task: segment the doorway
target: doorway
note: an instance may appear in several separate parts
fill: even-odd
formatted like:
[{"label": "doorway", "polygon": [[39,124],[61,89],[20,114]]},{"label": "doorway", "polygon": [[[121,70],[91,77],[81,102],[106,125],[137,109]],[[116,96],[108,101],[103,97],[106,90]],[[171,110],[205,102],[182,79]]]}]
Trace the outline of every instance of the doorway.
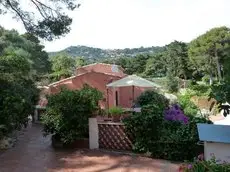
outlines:
[{"label": "doorway", "polygon": [[115,101],[117,107],[119,103],[118,100],[118,91],[116,91],[115,94]]}]

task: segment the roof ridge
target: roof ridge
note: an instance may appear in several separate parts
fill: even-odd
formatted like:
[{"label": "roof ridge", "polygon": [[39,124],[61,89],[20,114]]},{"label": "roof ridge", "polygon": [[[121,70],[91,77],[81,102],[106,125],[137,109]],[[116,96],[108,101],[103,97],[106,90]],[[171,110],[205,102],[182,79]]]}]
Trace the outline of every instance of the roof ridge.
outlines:
[{"label": "roof ridge", "polygon": [[114,65],[118,66],[124,70],[120,65],[115,64],[101,63],[96,62],[96,63],[89,64],[84,66],[82,66],[76,69],[86,68],[85,67],[93,66],[98,64],[110,66]]},{"label": "roof ridge", "polygon": [[[73,76],[60,80],[52,83],[47,86],[49,87],[55,85],[64,81],[68,81],[67,80],[76,78],[76,77],[84,75],[90,73],[94,73],[103,74],[107,75],[114,76],[122,78],[122,76],[113,74],[112,73],[108,73],[104,72],[105,73],[93,71],[88,71],[84,73],[83,73]],[[126,75],[123,76],[126,77]]]},{"label": "roof ridge", "polygon": [[63,79],[60,80],[52,83],[48,85],[48,87],[56,84],[62,82],[73,78],[77,76],[73,76]]}]

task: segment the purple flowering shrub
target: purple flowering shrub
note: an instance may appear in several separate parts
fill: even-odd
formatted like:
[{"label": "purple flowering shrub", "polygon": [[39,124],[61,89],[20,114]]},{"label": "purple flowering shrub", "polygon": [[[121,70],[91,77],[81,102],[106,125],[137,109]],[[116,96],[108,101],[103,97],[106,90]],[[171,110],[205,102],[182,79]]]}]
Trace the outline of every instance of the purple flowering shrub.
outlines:
[{"label": "purple flowering shrub", "polygon": [[184,124],[188,124],[189,120],[189,118],[185,115],[183,111],[178,104],[173,104],[175,105],[172,105],[169,109],[165,110],[164,115],[165,120],[172,121],[178,121]]},{"label": "purple flowering shrub", "polygon": [[[174,104],[166,109],[163,114],[164,120],[163,124],[164,126],[161,131],[162,135],[161,139],[168,142],[172,142],[176,144],[189,141],[193,141],[193,139],[190,139],[193,137],[193,133],[191,129],[192,120],[190,121],[188,117],[185,115],[183,111],[178,104]],[[197,140],[197,137],[194,139]]]},{"label": "purple flowering shrub", "polygon": [[[163,96],[156,93],[151,92],[151,97],[150,93],[146,93],[139,98],[139,102],[142,108],[141,113],[133,113],[130,117],[123,121],[126,127],[126,131],[133,139],[133,150],[136,152],[146,153],[145,152],[151,153],[151,156],[155,158],[166,159],[170,160],[179,161],[187,160],[191,161],[194,157],[203,152],[203,145],[196,145],[199,140],[197,129],[197,123],[210,123],[207,119],[203,117],[198,117],[194,115],[191,115],[185,111],[184,107],[176,104],[169,106],[168,102]],[[193,168],[190,165],[189,168]],[[141,105],[140,100],[142,103]]]}]

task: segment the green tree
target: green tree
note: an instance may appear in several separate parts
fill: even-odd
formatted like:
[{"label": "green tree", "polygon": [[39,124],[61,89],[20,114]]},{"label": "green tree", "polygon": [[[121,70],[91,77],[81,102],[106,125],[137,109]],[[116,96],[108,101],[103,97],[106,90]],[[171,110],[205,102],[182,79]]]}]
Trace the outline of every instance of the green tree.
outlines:
[{"label": "green tree", "polygon": [[[201,72],[210,76],[210,84],[212,84],[213,80],[213,76],[216,76],[219,80],[219,81],[223,79],[221,65],[222,67],[223,61],[223,54],[228,45],[229,44],[222,44],[222,41],[230,39],[230,29],[224,26],[224,27],[213,28],[204,34],[200,36],[191,42],[189,46],[189,57],[194,67]],[[222,64],[221,63],[222,60]]]},{"label": "green tree", "polygon": [[[11,74],[17,74],[22,77],[28,77],[32,78],[36,75],[40,75],[44,74],[48,72],[49,68],[48,54],[43,50],[44,47],[39,42],[38,38],[30,34],[19,35],[17,31],[13,30],[5,30],[4,28],[0,27],[0,49],[1,65],[1,69],[4,74],[10,73]],[[25,70],[25,72],[21,73],[22,70]]]},{"label": "green tree", "polygon": [[57,55],[52,57],[51,59],[52,71],[51,76],[56,80],[58,80],[62,78],[63,77],[67,77],[71,76],[74,72],[74,68],[75,64],[74,59],[72,57],[68,56],[65,54],[59,54]]},{"label": "green tree", "polygon": [[170,66],[171,71],[173,74],[173,76],[181,77],[185,79],[187,79],[191,72],[189,69],[189,65],[188,50],[187,44],[183,42],[175,41],[166,46],[166,53],[165,51],[166,59],[165,57],[166,64],[169,69]]},{"label": "green tree", "polygon": [[[27,4],[21,0],[0,0],[0,14],[4,14],[8,12],[13,13],[15,18],[20,19],[23,24],[27,32],[34,34],[42,38],[49,40],[51,40],[60,36],[66,34],[70,31],[70,26],[73,20],[67,15],[63,12],[67,9],[73,11],[75,8],[81,6],[75,2],[77,0],[48,0],[44,1],[40,0],[26,0]],[[36,12],[34,15],[34,11]],[[28,8],[29,5],[29,10]]]},{"label": "green tree", "polygon": [[18,49],[13,49],[13,47],[8,47],[10,48],[5,48],[5,51],[4,55],[0,56],[0,116],[0,126],[5,126],[0,129],[0,137],[8,134],[14,130],[20,128],[21,125],[26,123],[28,115],[32,113],[33,107],[36,104],[38,96],[38,91],[34,83],[31,71],[32,71],[32,67],[31,62],[28,57],[26,52],[22,49],[16,48]]},{"label": "green tree", "polygon": [[103,97],[102,93],[96,89],[88,86],[84,86],[82,90],[75,90],[75,91],[64,89],[59,93],[54,95],[50,95],[48,98],[49,103],[47,107],[47,113],[42,116],[42,122],[44,125],[44,131],[45,135],[52,134],[56,135],[54,136],[58,139],[62,142],[67,144],[76,141],[77,138],[84,138],[88,137],[88,118],[92,116],[92,114],[99,109],[98,105],[98,101],[102,99]]},{"label": "green tree", "polygon": [[[11,81],[3,80],[1,77],[0,82],[0,126],[4,126],[3,132],[0,128],[0,133],[2,132],[4,136],[8,134],[14,130],[20,128],[21,125],[26,123],[29,115],[33,113],[33,107],[35,104],[37,100],[38,95],[38,91],[35,86],[31,80],[25,80],[20,79],[20,80]],[[1,138],[1,134],[0,135],[0,139]]]},{"label": "green tree", "polygon": [[30,34],[19,35],[17,31],[13,30],[5,30],[4,28],[0,27],[0,56],[4,56],[5,54],[13,52],[18,54],[19,53],[27,59],[30,63],[32,65],[33,75],[40,76],[46,74],[50,69],[50,64],[48,60],[48,54],[43,50],[44,46],[40,45],[40,42],[37,37],[34,36]]},{"label": "green tree", "polygon": [[139,54],[141,55],[138,55],[131,60],[130,64],[130,68],[132,68],[132,73],[139,74],[141,74],[145,71],[146,65],[147,60],[150,58],[150,55],[145,55]]},{"label": "green tree", "polygon": [[171,68],[171,71],[173,76],[182,78],[187,79],[187,78],[191,77],[191,72],[188,55],[188,51],[187,44],[183,42],[175,41],[167,45],[166,46],[164,51],[157,54],[151,55],[149,59],[147,60],[146,67],[144,74],[147,76],[155,77],[159,77],[166,76],[167,70],[167,69]]},{"label": "green tree", "polygon": [[120,57],[122,58],[118,58],[112,61],[115,61],[115,64],[121,66],[125,71],[125,73],[129,74],[133,74],[134,72],[132,66],[133,68],[132,63],[132,59],[128,57]]},{"label": "green tree", "polygon": [[169,91],[173,93],[173,92],[177,92],[179,88],[178,83],[178,79],[177,78],[173,76],[172,68],[169,68],[167,72],[166,79],[167,77],[167,88]]},{"label": "green tree", "polygon": [[45,47],[42,45],[40,43],[39,39],[35,36],[29,33],[27,33],[21,36],[27,40],[26,42],[30,43],[27,48],[27,50],[31,55],[31,60],[33,61],[32,66],[33,70],[34,68],[36,72],[36,75],[40,76],[45,74],[49,73],[51,69],[51,65],[49,59],[48,53],[45,51],[44,50]]},{"label": "green tree", "polygon": [[152,56],[147,60],[145,72],[144,71],[145,76],[156,77],[162,77],[166,75],[167,70],[166,57],[165,53],[159,53],[157,54]]},{"label": "green tree", "polygon": [[76,68],[81,67],[87,64],[85,59],[82,57],[76,57],[75,64],[76,62]]},{"label": "green tree", "polygon": [[0,69],[1,77],[8,80],[13,80],[17,77],[22,78],[27,78],[27,79],[31,78],[31,64],[28,60],[26,52],[24,50],[20,49],[13,50],[12,47],[8,49],[7,49],[5,54],[2,56],[0,56]]}]

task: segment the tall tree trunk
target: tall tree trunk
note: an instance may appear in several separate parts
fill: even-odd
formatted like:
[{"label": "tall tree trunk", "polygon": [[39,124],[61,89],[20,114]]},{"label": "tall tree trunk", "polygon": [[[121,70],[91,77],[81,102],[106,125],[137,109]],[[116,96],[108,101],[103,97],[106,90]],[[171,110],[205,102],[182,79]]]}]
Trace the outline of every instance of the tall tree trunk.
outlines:
[{"label": "tall tree trunk", "polygon": [[187,76],[184,72],[184,81],[183,79],[184,83],[184,87],[185,89],[187,85],[186,84]]},{"label": "tall tree trunk", "polygon": [[209,84],[212,85],[213,85],[213,77],[211,71],[210,73],[210,77]]},{"label": "tall tree trunk", "polygon": [[219,57],[218,57],[216,45],[215,46],[215,58],[216,64],[218,75],[218,80],[221,81],[222,80],[221,69],[219,61]]}]

